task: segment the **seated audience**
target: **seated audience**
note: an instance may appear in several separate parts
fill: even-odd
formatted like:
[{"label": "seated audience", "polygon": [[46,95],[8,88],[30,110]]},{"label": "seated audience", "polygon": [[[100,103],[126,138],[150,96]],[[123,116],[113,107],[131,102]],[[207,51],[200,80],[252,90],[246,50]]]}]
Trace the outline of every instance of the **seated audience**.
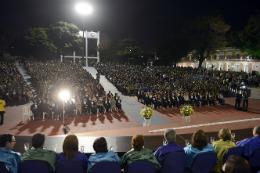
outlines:
[{"label": "seated audience", "polygon": [[11,134],[4,134],[0,136],[0,162],[4,163],[5,166],[8,171],[12,173],[17,173],[19,172],[20,156],[22,154],[15,152],[11,151],[16,143],[15,137]]},{"label": "seated audience", "polygon": [[256,126],[253,130],[253,136],[255,137],[245,139],[241,141],[236,143],[236,146],[242,146],[244,147],[244,151],[242,157],[243,157],[248,160],[256,149],[260,148],[260,126]]},{"label": "seated audience", "polygon": [[33,147],[29,150],[23,153],[21,157],[21,162],[28,160],[38,160],[47,162],[49,164],[50,170],[51,172],[55,171],[55,166],[57,154],[53,151],[44,149],[43,147],[45,142],[45,135],[40,133],[36,133],[38,134],[33,135],[32,140],[32,145]]},{"label": "seated audience", "polygon": [[198,130],[192,135],[191,144],[185,147],[184,150],[188,158],[187,160],[186,167],[191,168],[191,166],[196,156],[201,153],[208,152],[213,152],[215,151],[214,147],[207,142],[207,137],[205,135],[204,131],[200,129],[201,130]]},{"label": "seated audience", "polygon": [[162,165],[163,161],[168,155],[176,153],[184,153],[184,151],[183,147],[175,143],[176,139],[176,133],[174,129],[169,129],[165,131],[164,136],[164,137],[167,142],[168,143],[158,148],[154,153],[155,156],[158,162]]},{"label": "seated audience", "polygon": [[228,159],[226,163],[223,167],[223,169],[224,173],[251,173],[250,165],[249,164],[246,160],[239,156],[231,155]]},{"label": "seated audience", "polygon": [[223,128],[219,131],[218,136],[221,139],[217,141],[216,141],[212,144],[215,149],[215,152],[217,155],[218,164],[215,165],[213,169],[215,171],[219,173],[221,173],[221,170],[223,162],[223,158],[226,151],[231,148],[236,146],[234,142],[231,142],[231,131],[227,128]]},{"label": "seated audience", "polygon": [[121,168],[122,168],[126,171],[127,171],[129,164],[130,164],[135,161],[137,161],[146,160],[151,162],[154,163],[155,167],[155,170],[158,171],[161,167],[161,166],[158,162],[153,153],[152,150],[144,148],[144,138],[142,135],[136,134],[138,135],[133,136],[131,141],[132,149],[126,153],[121,157],[122,162],[121,163]]},{"label": "seated audience", "polygon": [[95,140],[93,144],[93,149],[94,149],[96,153],[93,154],[89,157],[88,168],[87,172],[89,173],[92,172],[92,167],[97,163],[105,161],[108,161],[119,162],[117,163],[121,164],[121,160],[114,151],[110,150],[108,151],[107,147],[107,143],[105,138],[104,137],[100,137]]},{"label": "seated audience", "polygon": [[77,136],[73,134],[68,134],[64,140],[63,145],[63,152],[58,155],[56,161],[60,160],[61,159],[69,159],[76,160],[81,162],[83,167],[86,173],[87,171],[88,159],[84,153],[80,153],[80,151],[78,149],[78,140]]}]

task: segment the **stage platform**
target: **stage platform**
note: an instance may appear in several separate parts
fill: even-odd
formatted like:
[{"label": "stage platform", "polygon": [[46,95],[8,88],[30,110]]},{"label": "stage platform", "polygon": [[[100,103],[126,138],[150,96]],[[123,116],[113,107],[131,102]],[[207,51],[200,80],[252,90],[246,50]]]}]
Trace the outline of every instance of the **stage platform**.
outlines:
[{"label": "stage platform", "polygon": [[[212,107],[208,106],[204,107],[194,107],[195,113],[191,115],[191,122],[182,122],[182,116],[178,108],[157,109],[151,120],[151,125],[148,127],[142,127],[143,118],[140,115],[140,110],[144,105],[138,102],[136,97],[123,96],[113,85],[106,80],[104,76],[101,76],[101,83],[107,92],[109,89],[113,93],[117,92],[121,96],[122,102],[123,113],[105,113],[97,115],[87,115],[72,117],[66,117],[65,124],[71,128],[71,132],[76,134],[80,137],[96,137],[100,136],[109,137],[119,137],[132,136],[136,134],[142,134],[146,136],[160,136],[164,134],[164,129],[171,128],[175,128],[178,134],[191,134],[198,129],[202,129],[206,132],[218,132],[222,127],[227,127],[232,130],[247,129],[251,129],[260,124],[260,100],[249,98],[249,110],[245,112],[239,111],[234,108],[235,97],[225,98],[227,104],[220,106],[216,106]],[[27,116],[25,121],[23,121],[22,111],[23,105],[16,106],[10,106],[6,107],[4,123],[0,128],[0,134],[5,133],[11,133],[17,136],[31,136],[36,133],[42,133],[48,136],[52,136],[64,137],[63,130],[63,125],[61,120],[48,119],[35,121],[29,120]],[[86,68],[94,77],[96,73],[94,68]],[[27,75],[24,71],[22,75]],[[26,79],[29,79],[28,75]],[[28,103],[30,106],[32,103]]]}]

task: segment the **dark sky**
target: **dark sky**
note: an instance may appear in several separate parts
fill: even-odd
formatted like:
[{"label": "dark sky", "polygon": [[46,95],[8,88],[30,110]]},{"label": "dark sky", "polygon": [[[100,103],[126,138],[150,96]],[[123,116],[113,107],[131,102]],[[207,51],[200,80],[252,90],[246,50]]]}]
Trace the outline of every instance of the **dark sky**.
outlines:
[{"label": "dark sky", "polygon": [[[93,7],[93,12],[85,17],[85,30],[101,31],[101,40],[118,40],[128,38],[138,39],[141,43],[141,49],[146,52],[152,52],[154,38],[165,31],[165,27],[169,25],[173,25],[177,18],[178,19],[185,20],[185,18],[191,18],[203,13],[205,14],[218,10],[224,17],[226,23],[231,25],[231,31],[238,31],[243,29],[250,15],[256,14],[256,10],[260,10],[260,0],[84,0],[87,2]],[[15,36],[19,35],[31,27],[46,27],[59,21],[63,21],[76,24],[81,30],[83,25],[83,17],[75,11],[75,4],[81,0],[0,0],[0,10],[1,14],[0,19],[0,23],[6,24],[12,31]]]}]

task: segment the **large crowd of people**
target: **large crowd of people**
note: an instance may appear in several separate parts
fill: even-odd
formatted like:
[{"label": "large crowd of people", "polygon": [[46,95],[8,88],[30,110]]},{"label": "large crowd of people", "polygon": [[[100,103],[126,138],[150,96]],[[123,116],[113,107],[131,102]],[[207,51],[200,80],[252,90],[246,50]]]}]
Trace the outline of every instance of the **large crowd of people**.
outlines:
[{"label": "large crowd of people", "polygon": [[34,103],[31,106],[31,110],[33,113],[36,120],[40,118],[43,112],[47,114],[48,118],[54,117],[58,119],[61,117],[63,108],[63,103],[59,96],[59,93],[64,90],[69,90],[70,96],[65,102],[65,116],[71,116],[80,115],[93,114],[116,111],[122,111],[121,100],[117,93],[112,94],[111,92],[105,93],[103,86],[99,82],[99,80],[94,79],[92,75],[87,71],[79,64],[66,63],[56,62],[35,62],[33,63],[27,63],[26,68],[28,72],[31,77],[33,82],[36,86],[38,97],[34,99]]},{"label": "large crowd of people", "polygon": [[14,63],[5,62],[1,61],[0,64],[0,74],[1,72],[0,79],[0,95],[7,105],[19,104],[23,104],[27,102],[30,102],[33,96],[33,94],[32,90],[28,85],[24,79],[20,72]]},{"label": "large crowd of people", "polygon": [[[256,126],[253,130],[253,137],[245,139],[236,143],[233,142],[231,136],[231,131],[227,128],[223,128],[218,132],[219,139],[210,144],[203,130],[196,130],[191,139],[191,143],[184,148],[176,143],[176,131],[173,129],[166,130],[164,134],[164,138],[167,143],[159,147],[154,153],[151,149],[144,148],[144,139],[143,135],[133,135],[131,143],[132,149],[125,153],[121,158],[112,150],[108,150],[107,141],[103,136],[96,139],[93,144],[94,153],[88,159],[85,154],[79,151],[79,144],[77,136],[73,134],[68,134],[64,139],[62,151],[61,153],[56,153],[55,151],[44,149],[45,140],[45,136],[39,132],[32,137],[32,148],[27,150],[23,154],[11,151],[16,143],[15,137],[11,134],[4,134],[0,136],[0,162],[4,163],[8,171],[14,173],[18,173],[20,163],[27,160],[46,161],[49,165],[50,172],[54,172],[56,169],[56,162],[63,159],[78,160],[82,165],[85,173],[91,173],[95,164],[102,162],[116,162],[121,166],[122,172],[127,172],[129,165],[136,161],[148,161],[154,164],[155,172],[161,172],[164,166],[164,162],[168,155],[179,153],[185,154],[187,158],[185,169],[190,169],[195,159],[199,154],[209,152],[216,153],[217,157],[212,171],[219,173],[223,172],[228,173],[251,173],[250,166],[247,160],[249,160],[255,150],[260,148],[260,126]],[[241,156],[236,156],[232,155],[228,158],[226,163],[223,163],[223,158],[226,152],[229,148],[240,146],[244,147],[244,150]]]},{"label": "large crowd of people", "polygon": [[228,96],[230,92],[237,92],[242,90],[246,90],[242,88],[247,85],[249,86],[253,85],[257,87],[260,82],[259,75],[252,76],[246,73],[237,72],[215,71],[203,69],[187,67],[172,67],[158,66],[150,67],[138,65],[128,65],[108,63],[96,63],[95,67],[99,73],[104,74],[107,79],[119,89],[123,94],[132,96],[136,95],[139,101],[146,105],[153,105],[155,109],[160,108],[166,108],[177,107],[183,104],[190,104],[196,106],[203,106],[208,105],[213,106],[217,104],[224,104],[224,96]]}]

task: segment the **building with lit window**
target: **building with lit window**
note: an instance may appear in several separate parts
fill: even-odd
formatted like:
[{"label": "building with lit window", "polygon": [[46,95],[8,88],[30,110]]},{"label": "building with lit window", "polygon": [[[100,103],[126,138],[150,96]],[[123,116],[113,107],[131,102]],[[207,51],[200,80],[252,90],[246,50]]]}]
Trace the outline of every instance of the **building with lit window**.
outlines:
[{"label": "building with lit window", "polygon": [[[237,49],[230,47],[225,47],[227,48],[217,50],[216,53],[209,58],[204,60],[201,67],[209,69],[213,67],[213,69],[217,70],[232,71],[243,71],[248,73],[252,73],[254,71],[258,71],[259,73],[260,67],[259,69],[260,64],[260,60],[254,59],[248,54],[246,52],[242,52],[238,49]],[[178,63],[178,66],[187,67],[192,67],[194,68],[199,66],[199,64],[198,59],[194,58],[194,53],[195,55],[196,51],[191,51],[187,56],[182,58],[182,61]]]}]

